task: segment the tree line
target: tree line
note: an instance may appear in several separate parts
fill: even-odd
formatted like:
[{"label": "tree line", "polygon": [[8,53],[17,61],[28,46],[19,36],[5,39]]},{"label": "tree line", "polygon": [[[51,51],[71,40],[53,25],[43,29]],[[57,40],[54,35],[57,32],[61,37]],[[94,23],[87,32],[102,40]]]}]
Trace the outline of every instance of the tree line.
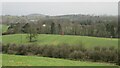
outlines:
[{"label": "tree line", "polygon": [[[8,32],[21,33],[28,33],[31,31],[29,30],[27,29],[35,29],[33,30],[32,31],[32,33],[45,34],[56,34],[73,35],[88,36],[103,37],[114,38],[118,38],[118,21],[116,16],[89,16],[91,15],[85,16],[81,16],[81,15],[79,16],[74,16],[70,17],[72,16],[52,17],[41,18],[33,19],[35,20],[31,22],[28,18],[27,16],[23,16],[18,18],[15,17],[11,20],[13,20],[13,22],[10,23],[9,20],[8,18],[8,21],[6,21],[7,19],[6,18],[3,22],[5,23],[6,22],[4,21],[9,22],[9,23],[6,24],[9,25]],[[14,22],[16,21],[17,19],[17,22]],[[32,27],[29,26],[31,25]],[[43,26],[44,25],[46,26]]]}]

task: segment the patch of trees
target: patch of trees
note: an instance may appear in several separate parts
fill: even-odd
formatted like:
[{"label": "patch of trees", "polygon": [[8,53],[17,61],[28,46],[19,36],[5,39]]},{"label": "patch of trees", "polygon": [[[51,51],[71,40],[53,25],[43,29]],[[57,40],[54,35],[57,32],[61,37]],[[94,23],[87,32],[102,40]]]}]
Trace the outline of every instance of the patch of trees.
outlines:
[{"label": "patch of trees", "polygon": [[92,49],[88,49],[86,48],[82,45],[75,45],[73,46],[66,44],[56,46],[48,45],[41,46],[32,44],[30,45],[31,44],[27,45],[23,45],[9,44],[3,44],[2,51],[4,53],[19,55],[34,55],[46,57],[57,58],[61,58],[75,60],[89,61],[98,62],[104,62],[113,63],[119,65],[120,63],[118,60],[118,56],[120,56],[120,53],[118,53],[118,49],[117,49],[113,47],[98,47],[100,46],[95,47]]}]

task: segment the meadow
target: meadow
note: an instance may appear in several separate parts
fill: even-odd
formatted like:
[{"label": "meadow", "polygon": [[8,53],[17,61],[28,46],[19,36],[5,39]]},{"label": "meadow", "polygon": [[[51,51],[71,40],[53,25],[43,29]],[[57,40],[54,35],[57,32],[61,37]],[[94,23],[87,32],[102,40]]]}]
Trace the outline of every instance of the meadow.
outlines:
[{"label": "meadow", "polygon": [[[0,25],[0,30],[2,30],[2,32],[6,32],[8,28],[8,26],[6,25]],[[1,27],[2,27],[2,28],[1,29]]]},{"label": "meadow", "polygon": [[57,35],[43,34],[39,34],[37,38],[38,40],[35,42],[30,43],[26,37],[27,37],[27,34],[14,34],[10,35],[6,35],[2,36],[2,42],[6,44],[8,43],[23,44],[32,44],[47,45],[60,45],[64,44],[75,45],[82,45],[88,48],[92,48],[96,46],[105,47],[107,47],[112,46],[117,48],[118,46],[118,39],[111,38],[113,39],[109,38],[99,38],[95,37],[81,36],[66,35]]},{"label": "meadow", "polygon": [[4,66],[115,66],[115,65],[107,63],[92,62],[84,61],[78,61],[70,60],[60,59],[52,58],[44,57],[30,56],[25,56],[15,55],[11,55],[4,54],[3,53],[2,58],[3,56],[2,61],[3,59],[2,64]]}]

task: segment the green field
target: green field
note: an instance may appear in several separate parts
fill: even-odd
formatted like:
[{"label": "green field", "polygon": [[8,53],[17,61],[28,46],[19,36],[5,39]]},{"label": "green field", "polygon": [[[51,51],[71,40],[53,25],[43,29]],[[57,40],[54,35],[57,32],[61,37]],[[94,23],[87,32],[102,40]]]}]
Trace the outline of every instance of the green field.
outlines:
[{"label": "green field", "polygon": [[[39,34],[37,39],[39,40],[36,42],[34,42],[34,44],[45,45],[57,45],[64,44],[77,45],[81,45],[81,44],[88,48],[94,47],[95,46],[99,46],[104,47],[113,46],[117,48],[118,44],[118,39],[103,38],[92,37],[84,36],[79,36],[67,35],[61,36],[63,35],[53,35]],[[24,44],[29,44],[31,43],[27,41],[29,40],[25,37],[28,35],[24,34],[16,34],[12,35],[6,35],[2,36],[2,42],[5,43],[9,43]]]},{"label": "green field", "polygon": [[11,55],[3,54],[2,57],[2,61],[3,59],[2,64],[4,66],[113,66],[113,64],[103,63],[94,62],[80,61],[67,60],[63,59],[50,58],[44,57],[30,56],[25,56]]},{"label": "green field", "polygon": [[8,28],[8,26],[6,25],[0,25],[0,27],[3,27],[1,28],[0,29],[1,30],[3,31],[1,32],[6,32]]},{"label": "green field", "polygon": [[2,67],[2,55],[0,53],[0,67]]}]

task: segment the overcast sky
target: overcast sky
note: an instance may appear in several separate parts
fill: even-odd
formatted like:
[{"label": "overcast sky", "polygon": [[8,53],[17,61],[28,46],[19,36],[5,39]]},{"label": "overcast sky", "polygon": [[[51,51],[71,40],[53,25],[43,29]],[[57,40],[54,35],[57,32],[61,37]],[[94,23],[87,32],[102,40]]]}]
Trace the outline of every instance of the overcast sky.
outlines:
[{"label": "overcast sky", "polygon": [[59,15],[74,14],[89,14],[93,15],[91,14],[98,15],[117,15],[118,13],[118,3],[116,2],[37,2],[39,3],[35,2],[20,2],[22,3],[18,2],[5,2],[3,3],[2,4],[2,14],[5,15],[26,15],[36,13],[48,15]]}]

